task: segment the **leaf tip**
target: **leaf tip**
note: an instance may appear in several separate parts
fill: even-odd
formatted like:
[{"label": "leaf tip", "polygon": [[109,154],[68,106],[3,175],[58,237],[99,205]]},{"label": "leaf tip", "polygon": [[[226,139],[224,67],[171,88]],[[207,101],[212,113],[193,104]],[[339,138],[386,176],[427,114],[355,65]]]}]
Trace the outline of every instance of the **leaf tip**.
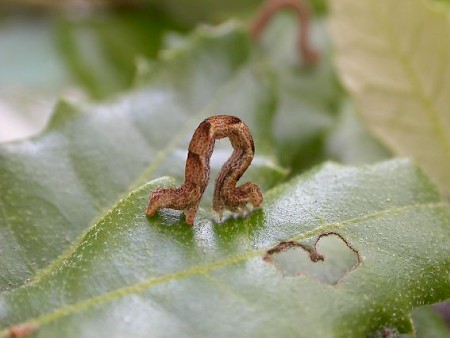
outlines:
[{"label": "leaf tip", "polygon": [[49,121],[46,127],[43,132],[44,133],[48,131],[53,129],[60,128],[70,117],[75,115],[79,113],[76,107],[69,102],[61,98],[55,105]]}]

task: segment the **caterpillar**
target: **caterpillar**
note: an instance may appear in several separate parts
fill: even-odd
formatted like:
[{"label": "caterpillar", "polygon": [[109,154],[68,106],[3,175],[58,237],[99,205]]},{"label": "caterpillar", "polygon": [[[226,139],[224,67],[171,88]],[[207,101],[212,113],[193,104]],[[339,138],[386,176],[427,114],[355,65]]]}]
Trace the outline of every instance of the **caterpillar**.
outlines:
[{"label": "caterpillar", "polygon": [[152,217],[159,209],[168,208],[184,211],[187,224],[192,225],[202,196],[208,184],[210,176],[210,161],[216,140],[228,137],[233,148],[233,152],[229,159],[225,162],[216,178],[213,197],[213,209],[221,218],[225,208],[233,212],[248,211],[247,204],[252,204],[254,208],[259,207],[264,200],[260,189],[256,184],[248,182],[236,188],[236,184],[251,163],[254,156],[255,149],[253,139],[248,126],[237,117],[226,115],[217,115],[205,119],[196,129],[189,144],[185,170],[185,182],[178,188],[162,188],[154,190],[149,198],[149,202],[146,212],[147,216]]}]

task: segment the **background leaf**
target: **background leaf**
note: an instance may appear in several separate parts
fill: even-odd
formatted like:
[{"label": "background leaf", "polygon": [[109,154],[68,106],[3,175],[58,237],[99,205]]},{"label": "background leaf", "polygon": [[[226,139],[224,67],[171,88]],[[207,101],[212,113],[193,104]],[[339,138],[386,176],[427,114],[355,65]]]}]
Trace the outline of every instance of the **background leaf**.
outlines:
[{"label": "background leaf", "polygon": [[[121,201],[86,233],[84,237],[42,276],[25,286],[1,295],[0,321],[3,327],[26,323],[37,328],[35,337],[134,336],[239,336],[282,335],[333,337],[364,336],[386,327],[402,333],[412,333],[413,329],[409,314],[412,307],[445,299],[450,293],[450,246],[448,234],[450,227],[450,210],[425,176],[407,161],[392,161],[359,169],[328,164],[267,192],[264,208],[243,219],[230,220],[222,224],[212,224],[206,212],[193,228],[181,225],[178,220],[179,212],[165,210],[147,221],[143,212],[149,192],[158,186],[172,184],[166,180],[154,181],[137,190]],[[283,241],[301,241],[306,246],[323,233],[337,232],[360,256],[362,263],[333,287],[306,275],[295,278],[282,276],[273,265],[263,259],[267,251]]]},{"label": "background leaf", "polygon": [[131,87],[136,73],[136,63],[138,58],[155,58],[162,45],[162,35],[169,29],[173,30],[178,28],[176,24],[168,19],[154,8],[124,9],[117,10],[101,11],[88,16],[65,16],[55,19],[58,23],[55,32],[57,36],[56,43],[61,54],[61,58],[65,63],[73,78],[79,85],[89,93],[92,98],[98,99],[107,97]]},{"label": "background leaf", "polygon": [[[257,9],[264,1],[260,0],[232,0],[224,2],[213,2],[206,0],[143,0],[143,2],[150,4],[160,10],[166,15],[170,17],[175,21],[186,26],[191,26],[201,22],[219,23],[229,19],[231,17],[243,19],[248,19],[254,16]],[[327,0],[306,0],[309,6],[318,14],[324,14],[327,9]]]},{"label": "background leaf", "polygon": [[337,54],[336,61],[340,76],[347,88],[356,100],[359,109],[368,128],[396,154],[413,157],[436,182],[442,191],[448,194],[450,190],[450,68],[450,25],[448,8],[433,6],[431,2],[420,0],[404,0],[393,2],[388,0],[376,1],[365,0],[361,1],[344,0],[340,1],[332,1],[331,28]]},{"label": "background leaf", "polygon": [[43,129],[50,115],[51,110],[59,95],[64,95],[72,99],[81,95],[71,85],[70,75],[66,70],[53,40],[54,24],[41,17],[30,17],[13,16],[6,18],[0,18],[0,62],[3,66],[0,69],[0,142],[18,139],[32,135]]},{"label": "background leaf", "polygon": [[155,58],[161,46],[162,33],[169,29],[175,29],[176,25],[155,10],[149,8],[94,11],[81,13],[77,10],[63,12],[38,12],[14,11],[10,8],[1,8],[6,10],[0,18],[0,62],[5,66],[0,69],[0,142],[21,139],[34,135],[43,130],[50,116],[52,108],[61,96],[72,102],[77,102],[88,97],[97,99],[106,97],[131,87],[136,73],[137,58]]},{"label": "background leaf", "polygon": [[449,330],[445,323],[439,315],[433,310],[431,306],[426,306],[415,309],[412,314],[412,318],[414,319],[414,324],[416,331],[416,336],[419,338],[433,337],[434,338],[449,338]]},{"label": "background leaf", "polygon": [[277,101],[276,116],[273,127],[274,134],[281,163],[285,166],[290,168],[292,174],[298,173],[324,160],[325,152],[323,148],[324,136],[329,128],[333,125],[343,93],[337,81],[331,61],[331,51],[329,37],[323,21],[319,19],[315,20],[311,28],[311,44],[320,55],[320,61],[317,65],[309,67],[305,65],[298,52],[297,37],[298,31],[297,27],[298,23],[294,13],[286,11],[277,14],[267,27],[258,45],[264,57],[268,59],[274,68],[277,84]]},{"label": "background leaf", "polygon": [[334,125],[327,134],[325,143],[328,156],[342,163],[349,164],[356,164],[373,163],[377,161],[385,160],[391,156],[390,152],[379,142],[372,136],[369,133],[363,124],[360,117],[357,113],[353,103],[349,100],[343,102],[337,120]]}]

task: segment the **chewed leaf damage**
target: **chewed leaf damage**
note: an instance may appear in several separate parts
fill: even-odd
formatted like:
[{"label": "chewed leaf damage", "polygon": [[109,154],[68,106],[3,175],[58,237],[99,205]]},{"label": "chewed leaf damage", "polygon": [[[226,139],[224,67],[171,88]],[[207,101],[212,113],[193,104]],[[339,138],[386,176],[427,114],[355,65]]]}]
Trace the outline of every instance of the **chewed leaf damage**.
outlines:
[{"label": "chewed leaf damage", "polygon": [[333,232],[328,232],[318,236],[313,245],[292,241],[282,242],[268,251],[263,258],[266,262],[273,264],[285,277],[295,277],[305,275],[316,279],[326,284],[335,285],[341,282],[348,274],[359,266],[362,262],[359,252],[340,234]]}]

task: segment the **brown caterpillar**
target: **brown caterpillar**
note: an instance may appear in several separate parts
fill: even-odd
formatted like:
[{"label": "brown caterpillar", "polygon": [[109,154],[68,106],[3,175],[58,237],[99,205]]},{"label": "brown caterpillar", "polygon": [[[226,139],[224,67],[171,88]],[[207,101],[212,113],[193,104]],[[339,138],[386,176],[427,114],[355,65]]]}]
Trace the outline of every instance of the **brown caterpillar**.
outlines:
[{"label": "brown caterpillar", "polygon": [[263,200],[262,193],[256,184],[248,182],[236,188],[237,182],[249,166],[254,156],[254,142],[248,126],[237,117],[225,115],[216,115],[204,120],[195,131],[189,144],[185,172],[185,182],[178,188],[167,189],[161,188],[154,191],[150,196],[146,214],[152,217],[160,208],[169,208],[184,211],[187,224],[192,225],[202,196],[208,184],[210,173],[210,160],[214,148],[215,140],[228,137],[233,148],[233,152],[230,158],[226,161],[216,179],[213,200],[213,210],[222,216],[224,208],[234,212],[246,211],[248,202],[255,207],[259,207]]}]

